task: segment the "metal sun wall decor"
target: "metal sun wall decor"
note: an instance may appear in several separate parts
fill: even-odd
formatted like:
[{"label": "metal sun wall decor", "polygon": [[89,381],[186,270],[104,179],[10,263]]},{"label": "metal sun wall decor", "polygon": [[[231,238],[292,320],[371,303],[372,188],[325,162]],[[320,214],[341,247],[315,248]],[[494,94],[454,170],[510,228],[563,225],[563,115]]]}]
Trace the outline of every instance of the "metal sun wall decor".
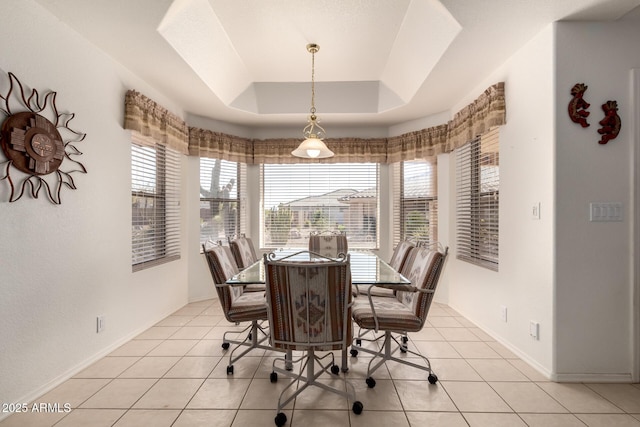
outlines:
[{"label": "metal sun wall decor", "polygon": [[[597,130],[598,134],[602,135],[598,143],[605,144],[618,136],[621,128],[621,120],[617,112],[618,110],[617,101],[610,100],[601,106],[606,116],[598,123],[603,126]],[[586,111],[590,106],[584,98],[584,93],[588,87],[583,83],[576,83],[572,88],[570,93],[573,96],[568,105],[568,111],[570,119],[575,123],[579,124],[584,128],[588,127],[587,118],[591,112]]]},{"label": "metal sun wall decor", "polygon": [[[85,139],[86,134],[70,129],[69,124],[76,114],[70,113],[59,113],[55,102],[57,93],[52,91],[47,92],[42,99],[37,90],[26,91],[16,76],[9,71],[8,76],[8,88],[5,94],[0,88],[0,110],[6,117],[2,125],[0,136],[0,145],[7,160],[0,163],[0,181],[6,180],[10,188],[9,202],[17,201],[28,191],[32,197],[37,199],[41,190],[45,192],[50,201],[55,204],[61,204],[61,191],[64,186],[71,189],[76,189],[72,173],[87,173],[85,166],[73,157],[83,154],[73,145]],[[61,167],[64,160],[67,167],[64,171]]]}]

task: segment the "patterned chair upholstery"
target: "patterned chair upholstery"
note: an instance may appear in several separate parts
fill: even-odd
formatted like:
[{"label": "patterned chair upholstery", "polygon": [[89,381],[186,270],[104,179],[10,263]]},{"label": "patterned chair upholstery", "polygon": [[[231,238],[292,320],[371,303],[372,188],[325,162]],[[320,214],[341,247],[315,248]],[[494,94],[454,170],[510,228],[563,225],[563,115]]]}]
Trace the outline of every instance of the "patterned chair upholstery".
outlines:
[{"label": "patterned chair upholstery", "polygon": [[399,242],[394,250],[391,258],[388,264],[392,267],[397,271],[401,271],[408,257],[410,250],[416,246],[408,240],[404,240]]},{"label": "patterned chair upholstery", "polygon": [[[293,261],[286,258],[271,261],[265,253],[266,289],[271,344],[274,349],[305,351],[304,355],[297,360],[277,359],[273,362],[272,382],[277,381],[279,374],[294,378],[285,388],[279,398],[276,420],[276,425],[281,426],[286,422],[286,416],[281,410],[309,386],[317,386],[347,398],[353,402],[353,411],[358,414],[362,411],[362,403],[355,401],[355,388],[343,378],[346,384],[336,389],[326,382],[316,381],[320,375],[329,371],[334,374],[339,374],[340,368],[336,365],[332,350],[346,349],[350,345],[352,337],[351,304],[352,306],[350,261],[347,255],[338,260],[328,259],[313,261]],[[288,366],[298,363],[305,367],[296,376]],[[316,351],[329,352],[320,357],[316,355]],[[321,369],[316,374],[316,367]]]},{"label": "patterned chair upholstery", "polygon": [[243,235],[233,238],[229,238],[229,244],[234,258],[239,269],[242,270],[253,264],[258,260],[253,243],[252,243],[251,239]]},{"label": "patterned chair upholstery", "polygon": [[[203,246],[203,252],[215,284],[215,288],[226,319],[230,322],[237,324],[243,322],[251,322],[247,327],[240,331],[228,331],[224,333],[222,346],[226,351],[232,343],[236,345],[229,355],[229,363],[227,367],[227,374],[233,374],[233,364],[254,348],[269,349],[271,347],[261,344],[268,339],[268,335],[259,322],[267,320],[267,306],[263,293],[253,292],[245,292],[243,286],[234,286],[226,284],[227,280],[239,272],[229,248],[218,243],[206,242]],[[242,339],[238,338],[234,339],[227,338],[228,333],[239,337],[246,336]],[[238,356],[234,357],[234,353],[242,347],[246,347]]]},{"label": "patterned chair upholstery", "polygon": [[[352,316],[357,325],[362,329],[385,332],[373,339],[359,338],[352,347],[351,356],[356,356],[360,350],[374,355],[368,366],[367,383],[370,387],[375,387],[375,381],[371,376],[381,365],[390,360],[427,371],[429,382],[435,384],[437,377],[431,370],[429,360],[425,357],[407,349],[405,336],[409,332],[418,332],[423,328],[448,252],[448,247],[441,251],[429,249],[425,247],[416,247],[411,249],[402,273],[411,281],[411,285],[399,286],[393,286],[397,290],[395,298],[368,295],[364,298],[357,298],[354,304]],[[423,359],[426,363],[426,367],[409,361],[407,358],[398,358],[392,355],[399,350],[410,353]],[[360,346],[362,340],[372,342],[383,341],[379,351]],[[393,337],[393,333],[400,334],[400,338]],[[374,366],[373,363],[377,358],[381,358]],[[392,349],[392,341],[397,345]]]},{"label": "patterned chair upholstery", "polygon": [[311,233],[309,237],[309,251],[326,257],[335,258],[342,254],[348,254],[348,249],[347,236],[339,232],[320,232],[318,233]]}]

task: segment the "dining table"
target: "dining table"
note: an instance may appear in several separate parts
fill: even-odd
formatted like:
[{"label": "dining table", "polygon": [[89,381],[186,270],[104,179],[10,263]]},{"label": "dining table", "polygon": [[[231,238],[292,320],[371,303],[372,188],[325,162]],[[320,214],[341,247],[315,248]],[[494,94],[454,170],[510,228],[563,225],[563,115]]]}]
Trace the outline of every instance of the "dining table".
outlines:
[{"label": "dining table", "polygon": [[[393,286],[406,285],[412,283],[381,258],[371,251],[357,250],[349,250],[349,254],[352,283],[358,291],[364,287],[368,288],[372,285],[382,286],[393,289]],[[264,262],[262,258],[226,281],[227,284],[237,286],[241,285],[266,284]],[[278,260],[286,257],[291,261],[314,261],[321,262],[328,259],[324,257],[317,257],[308,251],[298,248],[276,249],[268,254],[269,259]],[[344,372],[348,371],[347,358],[347,348],[342,350],[342,363],[341,370]],[[286,357],[290,359],[290,353]]]}]

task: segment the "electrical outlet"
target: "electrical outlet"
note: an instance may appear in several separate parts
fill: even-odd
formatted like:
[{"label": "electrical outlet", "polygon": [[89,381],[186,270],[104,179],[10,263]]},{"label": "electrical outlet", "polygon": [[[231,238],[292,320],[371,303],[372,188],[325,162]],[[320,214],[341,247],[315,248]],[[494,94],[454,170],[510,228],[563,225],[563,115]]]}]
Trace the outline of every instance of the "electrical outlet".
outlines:
[{"label": "electrical outlet", "polygon": [[503,322],[507,322],[507,307],[503,305],[501,306],[500,307],[500,317]]},{"label": "electrical outlet", "polygon": [[530,331],[529,329],[530,336],[536,340],[539,340],[539,324],[538,322],[530,321]]},{"label": "electrical outlet", "polygon": [[105,316],[99,316],[97,317],[96,328],[96,332],[99,333],[103,331],[105,327]]},{"label": "electrical outlet", "polygon": [[539,202],[532,204],[531,213],[531,219],[536,220],[540,220],[540,215],[541,203]]}]

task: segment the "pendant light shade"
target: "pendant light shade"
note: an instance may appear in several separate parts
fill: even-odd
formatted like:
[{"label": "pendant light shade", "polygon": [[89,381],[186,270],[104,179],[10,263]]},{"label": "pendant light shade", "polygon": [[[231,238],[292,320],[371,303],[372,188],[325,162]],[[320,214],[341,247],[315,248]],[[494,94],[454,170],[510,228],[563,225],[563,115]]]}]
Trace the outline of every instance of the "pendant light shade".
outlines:
[{"label": "pendant light shade", "polygon": [[312,55],[312,72],[311,81],[312,85],[311,100],[311,107],[307,125],[303,131],[305,139],[296,150],[292,151],[292,155],[303,158],[324,158],[331,157],[335,154],[328,149],[323,140],[325,136],[325,130],[318,124],[315,106],[315,53],[319,51],[319,46],[315,44],[308,44],[307,49]]}]

